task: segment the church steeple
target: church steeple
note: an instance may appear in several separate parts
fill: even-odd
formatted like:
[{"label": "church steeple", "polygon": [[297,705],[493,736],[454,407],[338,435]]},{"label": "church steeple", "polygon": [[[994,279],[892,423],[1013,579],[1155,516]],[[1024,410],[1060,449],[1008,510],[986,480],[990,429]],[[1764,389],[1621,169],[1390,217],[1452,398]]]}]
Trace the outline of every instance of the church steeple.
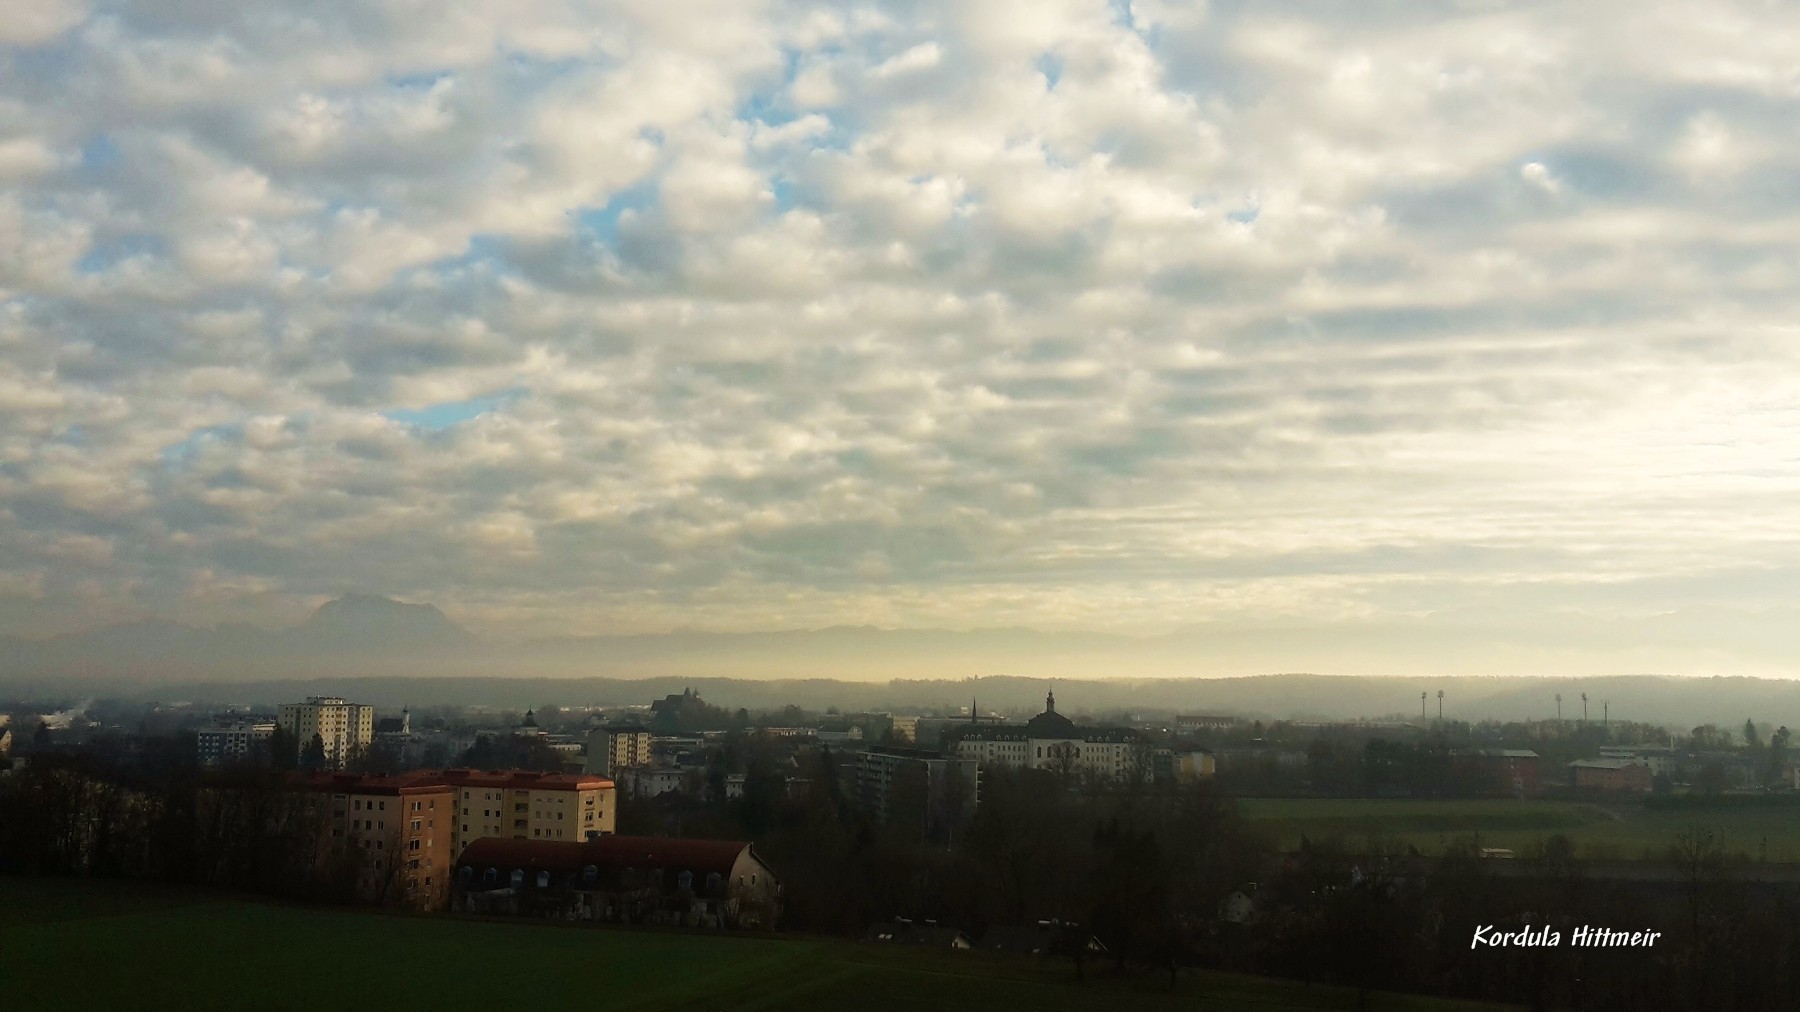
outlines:
[{"label": "church steeple", "polygon": [[972,724],[978,722],[978,710],[976,704],[976,698],[972,695],[970,711],[970,719]]},{"label": "church steeple", "polygon": [[1055,714],[1054,692],[1052,690],[1047,693],[1046,700],[1046,708],[1045,712],[1048,714]]}]

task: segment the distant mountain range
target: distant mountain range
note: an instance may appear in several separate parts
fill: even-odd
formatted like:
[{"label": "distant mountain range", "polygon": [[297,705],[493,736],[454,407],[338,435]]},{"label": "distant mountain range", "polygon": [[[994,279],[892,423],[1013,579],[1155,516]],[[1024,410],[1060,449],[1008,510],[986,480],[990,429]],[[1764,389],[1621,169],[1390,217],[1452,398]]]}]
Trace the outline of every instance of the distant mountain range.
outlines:
[{"label": "distant mountain range", "polygon": [[[1158,637],[1000,628],[967,632],[840,627],[804,631],[611,635],[506,643],[476,637],[431,605],[354,594],[325,604],[300,625],[275,631],[237,624],[204,629],[155,620],[42,639],[0,637],[0,694],[53,698],[101,695],[269,704],[321,692],[340,692],[381,706],[447,703],[510,706],[639,703],[692,685],[721,705],[757,708],[785,705],[904,710],[965,705],[972,694],[986,707],[1033,712],[1053,683],[1065,708],[1075,712],[1163,709],[1230,713],[1258,719],[1417,716],[1420,692],[1446,691],[1446,716],[1514,719],[1555,715],[1554,693],[1564,694],[1564,716],[1579,717],[1579,694],[1587,691],[1592,720],[1610,700],[1612,717],[1692,726],[1702,722],[1739,725],[1746,717],[1800,726],[1800,681],[1738,677],[1690,678],[1637,675],[1573,678],[1514,676],[1394,677],[1369,673],[1389,630],[1199,627]],[[1285,674],[1238,677],[1244,656],[1326,658],[1347,675]],[[1444,657],[1481,651],[1480,630],[1447,626],[1406,631],[1415,644],[1439,642]]]}]

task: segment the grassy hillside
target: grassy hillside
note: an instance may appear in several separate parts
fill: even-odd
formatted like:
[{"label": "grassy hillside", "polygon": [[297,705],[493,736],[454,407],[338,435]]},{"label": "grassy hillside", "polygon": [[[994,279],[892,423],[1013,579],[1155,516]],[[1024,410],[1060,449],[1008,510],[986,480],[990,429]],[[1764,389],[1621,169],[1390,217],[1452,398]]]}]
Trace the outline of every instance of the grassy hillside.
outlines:
[{"label": "grassy hillside", "polygon": [[[1090,1012],[1097,1002],[1122,1003],[1136,1009],[1328,1009],[1354,1006],[1353,991],[1229,975],[1185,973],[1173,993],[1160,973],[1114,979],[1099,970],[1080,983],[1067,963],[972,952],[922,952],[827,940],[673,933],[522,922],[477,921],[296,907],[107,883],[0,878],[0,1006],[12,1011],[87,1008],[254,1009],[260,1012],[334,1007],[369,1000],[412,1008],[675,1010],[856,1008],[865,1010],[1066,1009]],[[1398,996],[1375,996],[1370,1008],[1482,1008]]]},{"label": "grassy hillside", "polygon": [[1552,801],[1473,800],[1244,799],[1239,808],[1247,819],[1270,832],[1286,848],[1296,846],[1302,834],[1317,842],[1335,834],[1354,849],[1377,833],[1432,854],[1454,838],[1478,835],[1481,845],[1522,850],[1550,835],[1563,834],[1575,842],[1579,857],[1622,860],[1661,859],[1678,834],[1696,828],[1722,833],[1728,850],[1745,854],[1774,861],[1800,862],[1800,821],[1791,809],[1739,809],[1654,812],[1641,806]]}]

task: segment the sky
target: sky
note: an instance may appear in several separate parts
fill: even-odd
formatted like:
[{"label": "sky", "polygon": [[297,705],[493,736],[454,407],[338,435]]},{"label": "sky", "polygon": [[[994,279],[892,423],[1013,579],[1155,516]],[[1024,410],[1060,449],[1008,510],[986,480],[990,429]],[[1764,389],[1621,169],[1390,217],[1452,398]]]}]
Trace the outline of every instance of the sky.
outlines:
[{"label": "sky", "polygon": [[1323,643],[1348,630],[1380,668],[1383,630],[1437,630],[1393,637],[1393,665],[1451,666],[1458,650],[1530,644],[1555,627],[1589,668],[1666,624],[1692,631],[1666,667],[1779,668],[1740,643],[1787,635],[1800,565],[1800,147],[1800,8],[1772,2],[1181,4],[1159,0],[802,4],[732,0],[506,3],[24,0],[0,20],[0,633],[36,636],[146,618],[284,625],[346,591],[432,602],[464,626],[495,636],[875,626],[1162,632],[1276,626]]}]

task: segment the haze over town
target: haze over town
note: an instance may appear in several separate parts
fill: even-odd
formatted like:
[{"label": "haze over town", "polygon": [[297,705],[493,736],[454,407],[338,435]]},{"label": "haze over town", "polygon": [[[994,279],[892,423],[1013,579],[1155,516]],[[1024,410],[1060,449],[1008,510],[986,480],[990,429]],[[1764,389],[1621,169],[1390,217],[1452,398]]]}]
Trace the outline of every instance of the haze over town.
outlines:
[{"label": "haze over town", "polygon": [[[1236,4],[865,4],[830,10],[781,3],[615,4],[598,23],[584,6],[544,0],[421,20],[405,5],[65,3],[0,25],[0,631],[10,657],[63,649],[41,638],[145,621],[287,629],[347,592],[429,604],[488,641],[878,625],[949,644],[971,629],[997,643],[1051,631],[1090,674],[1793,674],[1796,568],[1794,189],[1792,70],[1800,13],[1762,4],[1462,4],[1449,14],[1367,3],[1306,12]],[[943,645],[891,677],[992,673]],[[233,628],[240,642],[274,657],[282,638]]]}]

